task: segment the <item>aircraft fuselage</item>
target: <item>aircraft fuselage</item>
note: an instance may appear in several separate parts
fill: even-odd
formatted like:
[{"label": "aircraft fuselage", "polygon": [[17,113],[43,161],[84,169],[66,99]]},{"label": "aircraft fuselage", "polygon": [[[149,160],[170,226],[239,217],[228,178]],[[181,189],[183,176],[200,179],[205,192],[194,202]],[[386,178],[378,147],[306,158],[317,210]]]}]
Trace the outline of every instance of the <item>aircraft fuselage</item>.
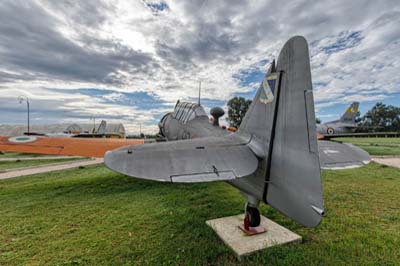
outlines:
[{"label": "aircraft fuselage", "polygon": [[352,123],[345,123],[338,121],[334,121],[322,124],[317,124],[317,132],[322,135],[330,135],[337,134],[350,133],[354,133],[357,127],[357,125]]},{"label": "aircraft fuselage", "polygon": [[229,131],[222,128],[218,126],[215,126],[210,122],[208,117],[202,107],[198,105],[193,106],[197,111],[189,110],[187,112],[192,112],[190,111],[201,113],[201,115],[195,116],[190,121],[180,120],[174,117],[174,113],[169,113],[164,116],[159,123],[160,133],[165,138],[170,141],[188,139],[208,137],[213,136],[217,137],[226,135],[230,133]]}]

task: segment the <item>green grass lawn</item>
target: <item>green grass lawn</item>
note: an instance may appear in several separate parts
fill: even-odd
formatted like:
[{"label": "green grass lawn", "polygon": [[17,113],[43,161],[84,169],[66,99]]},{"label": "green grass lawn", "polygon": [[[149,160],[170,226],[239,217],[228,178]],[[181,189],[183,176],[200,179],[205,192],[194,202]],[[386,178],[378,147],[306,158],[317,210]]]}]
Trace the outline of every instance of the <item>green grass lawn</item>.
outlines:
[{"label": "green grass lawn", "polygon": [[36,157],[40,157],[53,156],[57,156],[55,155],[37,154],[22,153],[12,152],[4,152],[0,153],[0,158],[15,158]]},{"label": "green grass lawn", "polygon": [[314,229],[304,228],[264,204],[261,209],[263,214],[302,236],[304,243],[272,248],[253,255],[239,263],[229,249],[205,223],[206,220],[242,213],[245,200],[239,191],[224,182],[195,184],[171,184],[133,179],[110,171],[102,165],[0,181],[0,265],[216,265],[229,265],[233,264],[256,265],[400,265],[400,170],[372,163],[359,169],[323,172],[323,181],[326,216],[320,226]]},{"label": "green grass lawn", "polygon": [[332,140],[353,144],[365,150],[372,155],[400,155],[400,138],[373,138],[375,137],[367,138],[361,138],[350,137],[346,138],[335,138]]},{"label": "green grass lawn", "polygon": [[25,160],[5,161],[0,161],[0,171],[5,170],[7,170],[19,168],[29,167],[42,165],[60,163],[64,163],[70,161],[82,160],[82,158],[63,158],[61,159],[50,159],[30,160]]}]

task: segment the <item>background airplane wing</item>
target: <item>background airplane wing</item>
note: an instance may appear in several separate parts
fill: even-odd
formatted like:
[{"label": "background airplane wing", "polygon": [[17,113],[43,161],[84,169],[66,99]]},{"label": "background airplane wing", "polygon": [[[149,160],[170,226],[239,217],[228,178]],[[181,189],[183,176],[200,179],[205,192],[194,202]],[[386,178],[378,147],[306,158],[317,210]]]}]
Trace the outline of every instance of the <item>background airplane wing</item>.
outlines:
[{"label": "background airplane wing", "polygon": [[129,146],[116,150],[107,152],[105,156],[105,165],[111,169],[129,176],[144,179],[169,182],[203,182],[223,180],[229,180],[246,176],[255,172],[258,166],[258,159],[247,145],[248,140],[233,136],[227,136],[225,137],[213,137],[180,141],[173,141],[162,143],[147,144],[138,146]]}]

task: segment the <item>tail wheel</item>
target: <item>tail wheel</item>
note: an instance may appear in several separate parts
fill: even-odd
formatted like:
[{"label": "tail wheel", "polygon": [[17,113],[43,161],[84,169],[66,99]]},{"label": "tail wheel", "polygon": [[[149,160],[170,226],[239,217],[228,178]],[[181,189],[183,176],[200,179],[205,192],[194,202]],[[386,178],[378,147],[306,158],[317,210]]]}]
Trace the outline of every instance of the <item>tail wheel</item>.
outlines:
[{"label": "tail wheel", "polygon": [[248,220],[250,228],[251,227],[256,227],[260,225],[260,214],[258,208],[247,206],[246,209],[246,217]]},{"label": "tail wheel", "polygon": [[335,133],[333,128],[328,128],[327,131],[328,136],[329,135],[333,135]]}]

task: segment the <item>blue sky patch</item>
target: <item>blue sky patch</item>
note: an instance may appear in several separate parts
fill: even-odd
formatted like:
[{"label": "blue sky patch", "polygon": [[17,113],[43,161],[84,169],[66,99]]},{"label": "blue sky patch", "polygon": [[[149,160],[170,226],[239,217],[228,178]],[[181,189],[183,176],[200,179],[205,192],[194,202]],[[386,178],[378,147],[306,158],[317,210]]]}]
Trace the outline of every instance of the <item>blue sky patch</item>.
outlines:
[{"label": "blue sky patch", "polygon": [[[258,69],[252,68],[248,68],[250,69],[245,69],[238,72],[240,73],[233,75],[233,79],[234,78],[239,81],[240,86],[247,87],[251,85],[252,84],[256,84],[255,88],[251,89],[250,91],[244,92],[240,92],[234,93],[233,97],[234,96],[243,97],[249,99],[253,99],[259,86],[261,83],[265,75],[265,70]],[[269,60],[262,60],[261,62],[260,60],[260,65],[264,65],[268,64]]]},{"label": "blue sky patch", "polygon": [[347,49],[352,48],[358,45],[359,45],[363,38],[362,33],[361,31],[356,31],[350,32],[346,31],[340,33],[338,38],[335,42],[323,47],[322,49],[326,54],[330,54],[338,52]]},{"label": "blue sky patch", "polygon": [[242,70],[237,74],[233,75],[233,78],[237,79],[239,82],[240,86],[247,86],[252,83],[261,83],[261,82],[265,75],[265,71],[262,71],[258,69],[250,69],[246,70]]},{"label": "blue sky patch", "polygon": [[149,2],[151,3],[145,2],[146,6],[147,6],[154,12],[158,12],[166,10],[170,9],[169,8],[169,6],[163,1],[159,1],[161,2]]}]

